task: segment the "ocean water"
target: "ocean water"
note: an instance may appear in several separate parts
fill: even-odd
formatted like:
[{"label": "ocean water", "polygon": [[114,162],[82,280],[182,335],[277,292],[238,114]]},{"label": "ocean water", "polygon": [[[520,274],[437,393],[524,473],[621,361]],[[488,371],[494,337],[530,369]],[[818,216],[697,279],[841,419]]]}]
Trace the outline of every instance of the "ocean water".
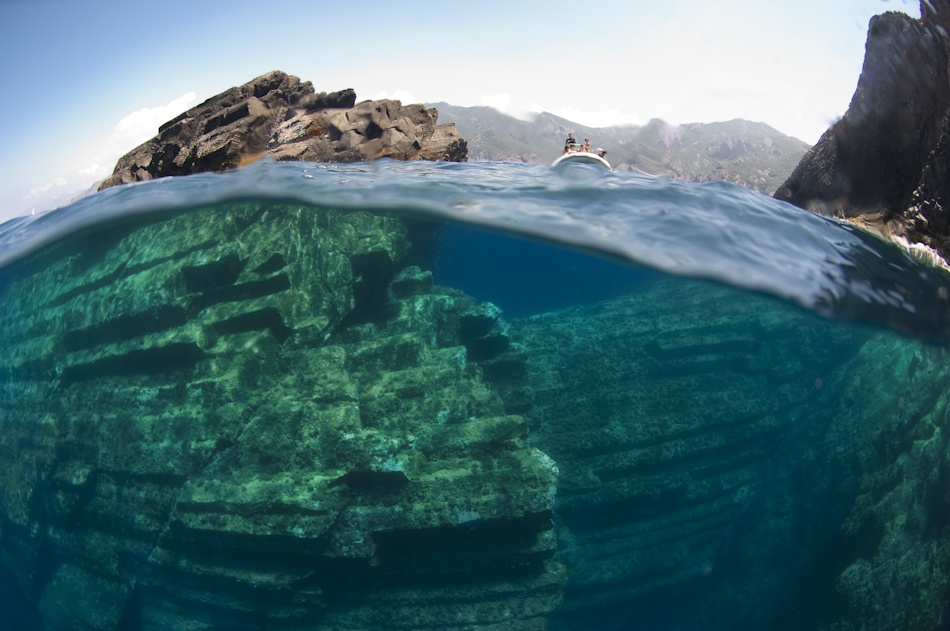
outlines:
[{"label": "ocean water", "polygon": [[504,163],[398,163],[335,165],[261,162],[234,173],[196,175],[115,188],[46,214],[0,224],[0,528],[0,621],[2,628],[97,629],[938,629],[950,624],[949,273],[875,236],[726,183],[695,184],[631,173]]}]

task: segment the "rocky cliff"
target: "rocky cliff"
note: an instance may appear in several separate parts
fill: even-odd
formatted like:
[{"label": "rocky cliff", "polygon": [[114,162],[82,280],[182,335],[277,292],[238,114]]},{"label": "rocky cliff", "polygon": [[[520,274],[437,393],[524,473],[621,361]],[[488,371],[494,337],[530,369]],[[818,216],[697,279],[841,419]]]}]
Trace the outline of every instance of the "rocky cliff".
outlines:
[{"label": "rocky cliff", "polygon": [[870,22],[863,70],[847,113],[822,136],[774,196],[815,212],[852,219],[869,225],[886,234],[899,235],[931,246],[946,257],[950,252],[950,224],[946,208],[950,207],[950,192],[947,182],[950,135],[950,36],[947,29],[950,4],[947,0],[922,0],[920,20],[893,11],[873,18]]},{"label": "rocky cliff", "polygon": [[234,168],[268,155],[276,159],[324,162],[351,162],[387,157],[403,160],[433,160],[466,161],[467,145],[453,124],[438,125],[438,110],[420,105],[403,105],[397,100],[365,101],[357,104],[355,91],[347,90],[329,94],[315,92],[311,83],[279,71],[273,71],[209,99],[161,126],[157,136],[120,158],[112,175],[100,184],[100,190],[117,185],[161,177]]}]

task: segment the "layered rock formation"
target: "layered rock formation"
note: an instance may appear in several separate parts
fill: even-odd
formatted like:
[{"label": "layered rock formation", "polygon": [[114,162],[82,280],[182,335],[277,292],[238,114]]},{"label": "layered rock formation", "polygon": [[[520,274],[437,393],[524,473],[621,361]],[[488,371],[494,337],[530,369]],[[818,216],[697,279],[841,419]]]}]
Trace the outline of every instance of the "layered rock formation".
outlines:
[{"label": "layered rock formation", "polygon": [[950,450],[950,373],[943,352],[889,335],[805,317],[767,300],[708,285],[681,281],[656,283],[629,297],[512,322],[512,336],[528,348],[528,370],[540,422],[534,443],[557,462],[560,474],[557,511],[560,554],[569,576],[561,606],[552,614],[550,629],[800,629],[941,629],[950,619]]},{"label": "layered rock formation", "polygon": [[16,269],[17,280],[5,288],[0,334],[6,353],[0,373],[0,423],[0,557],[36,603],[48,629],[209,629],[310,628],[331,629],[464,629],[475,621],[489,629],[538,629],[562,593],[565,573],[554,557],[556,542],[552,517],[558,473],[552,460],[527,442],[527,423],[511,409],[532,407],[522,395],[513,405],[505,398],[524,369],[524,355],[510,344],[497,309],[432,285],[431,275],[401,264],[409,244],[400,221],[365,214],[248,203],[194,212],[146,226],[123,226],[58,246]]},{"label": "layered rock formation", "polygon": [[946,209],[950,207],[947,185],[950,118],[950,36],[948,30],[950,4],[945,0],[922,0],[920,21],[892,11],[871,19],[863,69],[848,112],[828,130],[804,158],[786,182],[776,191],[775,197],[813,211],[856,220],[887,234],[898,235],[929,245],[946,257],[950,252],[950,226]]},{"label": "layered rock formation", "polygon": [[403,105],[397,100],[365,101],[356,105],[356,94],[352,89],[330,94],[315,92],[311,83],[279,71],[273,71],[242,86],[232,88],[185,112],[161,126],[157,136],[120,158],[112,175],[101,183],[100,190],[116,185],[162,177],[234,168],[268,155],[276,159],[327,162],[352,162],[387,157],[403,160],[433,160],[466,161],[467,145],[453,124],[437,125],[438,111],[419,105]]}]

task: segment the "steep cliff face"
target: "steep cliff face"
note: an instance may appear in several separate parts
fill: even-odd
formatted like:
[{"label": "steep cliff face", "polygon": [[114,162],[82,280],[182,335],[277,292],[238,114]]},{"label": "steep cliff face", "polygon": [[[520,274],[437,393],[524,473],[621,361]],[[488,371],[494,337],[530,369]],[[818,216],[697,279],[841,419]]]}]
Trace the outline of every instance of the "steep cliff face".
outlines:
[{"label": "steep cliff face", "polygon": [[330,94],[315,92],[311,83],[279,71],[273,71],[242,86],[232,88],[183,113],[160,127],[158,135],[121,158],[112,175],[99,186],[100,190],[116,185],[161,177],[235,168],[268,154],[278,160],[296,160],[326,162],[351,162],[386,157],[404,160],[433,160],[466,161],[467,145],[453,124],[437,125],[438,111],[419,105],[403,105],[397,100],[365,101],[356,105],[356,92],[347,90]]},{"label": "steep cliff face", "polygon": [[920,21],[891,11],[870,20],[863,71],[847,113],[824,134],[817,144],[805,156],[787,181],[776,191],[775,197],[819,213],[860,220],[886,232],[930,245],[945,255],[950,253],[950,240],[944,208],[950,203],[942,176],[947,170],[948,115],[950,111],[950,38],[945,24],[950,5],[946,0],[922,1]]}]

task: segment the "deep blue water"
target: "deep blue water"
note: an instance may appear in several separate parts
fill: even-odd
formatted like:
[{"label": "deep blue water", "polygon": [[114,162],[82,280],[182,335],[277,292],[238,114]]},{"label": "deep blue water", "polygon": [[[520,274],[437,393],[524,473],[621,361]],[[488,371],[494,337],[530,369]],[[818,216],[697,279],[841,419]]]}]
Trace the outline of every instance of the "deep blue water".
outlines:
[{"label": "deep blue water", "polygon": [[568,249],[553,248],[536,240],[495,233],[489,230],[452,223],[440,229],[438,250],[433,269],[435,282],[449,286],[461,288],[473,297],[494,303],[509,317],[525,316],[624,295],[636,290],[644,281],[658,275],[645,269],[628,266],[587,253]]},{"label": "deep blue water", "polygon": [[[580,168],[558,173],[544,165],[375,162],[371,164],[333,165],[261,162],[234,173],[197,175],[114,188],[55,211],[0,224],[0,297],[7,298],[18,282],[70,259],[71,271],[96,264],[139,227],[235,204],[274,203],[297,207],[387,214],[403,221],[413,244],[405,262],[431,272],[434,283],[498,306],[536,374],[537,408],[504,401],[529,419],[534,444],[559,465],[558,551],[570,577],[552,629],[797,629],[844,619],[867,623],[835,588],[856,559],[872,558],[879,524],[855,526],[846,539],[841,525],[858,501],[878,467],[890,466],[913,441],[926,439],[912,425],[923,418],[945,433],[942,358],[950,336],[949,273],[876,236],[727,183],[693,184],[638,174]],[[19,398],[34,396],[33,383],[59,382],[60,370],[33,360],[8,368],[0,397],[0,427],[13,427]],[[15,575],[0,566],[0,628],[40,628],[36,604],[26,602]],[[925,514],[924,542],[950,532],[944,509],[947,476],[939,472],[917,507]],[[71,348],[49,350],[50,357],[85,353],[113,332],[89,327],[48,334]],[[140,612],[129,614],[148,594],[131,599],[116,628],[140,629]],[[66,563],[49,561],[26,588],[37,590]],[[151,319],[108,320],[152,333],[163,330]],[[23,324],[23,336],[47,334],[40,319]],[[29,505],[39,514],[61,499],[55,493]],[[133,368],[151,374],[130,364],[112,364],[101,376],[111,378]],[[126,270],[91,281],[99,293]],[[254,333],[254,322],[231,318],[229,326]],[[155,386],[170,402],[186,396],[174,389]],[[485,541],[504,540],[491,526],[480,532]],[[359,600],[340,584],[335,593],[344,602]],[[38,556],[55,557],[54,544],[42,544]],[[0,337],[0,343],[35,350],[25,342]],[[346,574],[357,592],[363,574]],[[71,463],[68,444],[57,458]],[[280,628],[262,621],[245,628]],[[16,458],[19,443],[1,452]],[[238,553],[222,565],[245,561]],[[83,296],[77,289],[60,303]]]}]

